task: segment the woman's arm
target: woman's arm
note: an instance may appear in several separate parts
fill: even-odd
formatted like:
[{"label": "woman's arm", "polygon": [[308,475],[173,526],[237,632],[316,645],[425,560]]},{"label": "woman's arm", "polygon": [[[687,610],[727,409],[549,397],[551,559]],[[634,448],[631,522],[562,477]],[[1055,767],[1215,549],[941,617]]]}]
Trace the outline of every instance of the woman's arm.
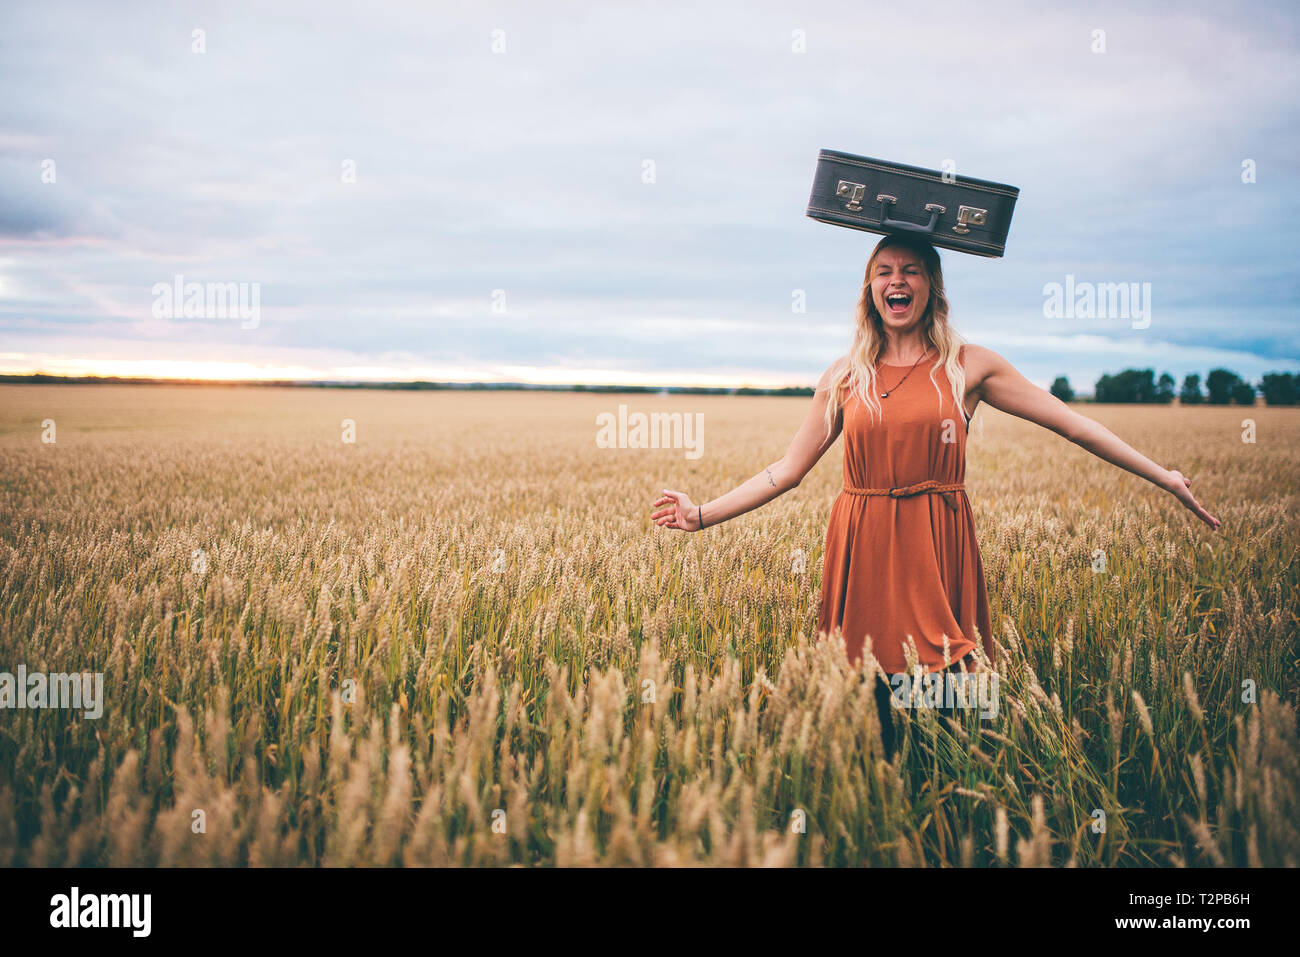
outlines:
[{"label": "woman's arm", "polygon": [[968,344],[968,367],[980,370],[979,398],[995,408],[1035,423],[1060,435],[1106,461],[1142,477],[1174,495],[1190,510],[1216,530],[1222,523],[1203,509],[1190,492],[1190,480],[1177,471],[1164,468],[1132,448],[1100,423],[1079,414],[1059,399],[1025,379],[1006,359],[991,350]]},{"label": "woman's arm", "polygon": [[698,506],[684,493],[668,489],[652,504],[663,507],[650,515],[657,525],[689,531],[700,531],[701,508],[704,527],[711,527],[764,505],[785,492],[797,486],[839,435],[842,425],[842,412],[837,413],[830,436],[826,435],[825,412],[829,400],[828,385],[836,364],[832,364],[819,380],[809,412],[783,457],[740,485],[716,499]]}]

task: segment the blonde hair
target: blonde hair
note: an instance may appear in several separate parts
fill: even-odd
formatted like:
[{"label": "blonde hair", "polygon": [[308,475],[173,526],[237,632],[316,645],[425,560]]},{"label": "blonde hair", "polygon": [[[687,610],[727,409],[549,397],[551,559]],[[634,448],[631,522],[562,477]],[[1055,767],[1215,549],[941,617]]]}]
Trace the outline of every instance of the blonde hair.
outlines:
[{"label": "blonde hair", "polygon": [[938,354],[929,371],[942,412],[942,395],[935,372],[942,365],[951,385],[953,398],[964,419],[965,376],[960,359],[960,347],[966,342],[948,322],[949,304],[945,293],[939,254],[931,244],[911,237],[891,234],[884,237],[875,247],[867,262],[861,293],[855,312],[855,329],[847,355],[847,363],[839,364],[831,374],[828,384],[829,398],[826,409],[827,438],[831,435],[847,390],[855,391],[875,416],[880,414],[875,368],[887,345],[882,320],[871,293],[871,281],[876,262],[881,252],[889,248],[902,248],[915,254],[921,262],[929,284],[929,298],[926,311],[922,318],[922,337]]}]

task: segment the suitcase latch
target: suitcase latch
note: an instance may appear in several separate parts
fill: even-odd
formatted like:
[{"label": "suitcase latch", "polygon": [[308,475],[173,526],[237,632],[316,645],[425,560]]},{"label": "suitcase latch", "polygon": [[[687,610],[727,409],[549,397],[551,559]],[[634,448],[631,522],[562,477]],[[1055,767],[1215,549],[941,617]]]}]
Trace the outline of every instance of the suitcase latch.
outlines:
[{"label": "suitcase latch", "polygon": [[958,210],[957,222],[953,229],[954,233],[963,234],[969,233],[971,225],[984,226],[987,221],[987,210],[970,206],[961,205]]},{"label": "suitcase latch", "polygon": [[851,211],[862,211],[861,200],[865,193],[866,185],[842,180],[837,184],[836,196],[848,199],[844,207]]}]

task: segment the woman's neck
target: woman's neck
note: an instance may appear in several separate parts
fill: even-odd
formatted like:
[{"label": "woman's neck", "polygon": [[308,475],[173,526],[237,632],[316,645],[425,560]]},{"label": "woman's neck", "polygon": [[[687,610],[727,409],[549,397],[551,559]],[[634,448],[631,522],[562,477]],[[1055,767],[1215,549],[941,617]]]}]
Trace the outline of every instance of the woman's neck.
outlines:
[{"label": "woman's neck", "polygon": [[922,339],[913,339],[902,342],[887,339],[886,343],[880,358],[881,362],[892,364],[909,364],[923,357],[932,347]]}]

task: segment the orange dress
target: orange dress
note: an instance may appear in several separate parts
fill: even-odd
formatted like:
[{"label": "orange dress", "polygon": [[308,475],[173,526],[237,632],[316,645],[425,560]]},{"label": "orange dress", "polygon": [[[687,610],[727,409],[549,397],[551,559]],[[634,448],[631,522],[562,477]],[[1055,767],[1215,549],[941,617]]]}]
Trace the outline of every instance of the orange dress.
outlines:
[{"label": "orange dress", "polygon": [[[991,661],[994,657],[990,613],[972,510],[964,490],[891,496],[865,495],[848,490],[893,489],[897,492],[931,479],[943,484],[964,483],[968,419],[963,408],[956,406],[942,366],[930,373],[935,360],[931,354],[897,385],[911,366],[878,365],[876,394],[882,411],[876,418],[855,393],[848,393],[843,407],[844,487],[831,508],[824,556],[819,631],[842,627],[849,662],[860,659],[867,634],[880,667],[891,674],[908,670],[904,648],[910,634],[916,646],[918,662],[935,672],[964,658],[980,643]],[[948,662],[943,662],[944,635],[949,639]],[[880,392],[893,388],[887,398],[879,399]]]}]

